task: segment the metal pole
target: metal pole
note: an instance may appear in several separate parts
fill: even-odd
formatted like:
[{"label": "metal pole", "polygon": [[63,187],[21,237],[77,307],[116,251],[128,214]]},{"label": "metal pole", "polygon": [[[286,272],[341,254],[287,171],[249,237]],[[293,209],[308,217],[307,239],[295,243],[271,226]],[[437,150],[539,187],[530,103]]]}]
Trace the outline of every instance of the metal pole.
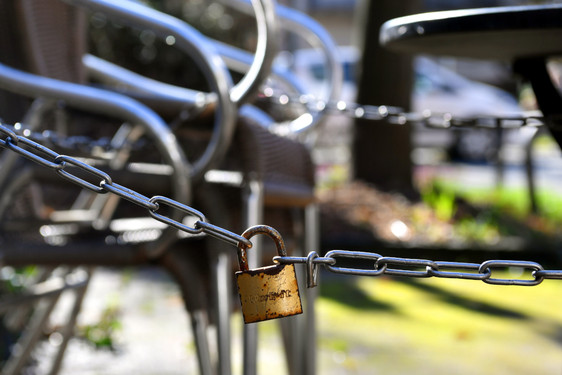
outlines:
[{"label": "metal pole", "polygon": [[[263,186],[262,182],[254,178],[250,178],[247,183],[247,187],[245,193],[245,219],[246,227],[250,227],[259,224],[263,221]],[[243,330],[243,373],[246,375],[255,375],[257,372],[257,354],[258,324],[245,324]],[[248,253],[248,264],[251,269],[257,267],[261,258],[261,235],[252,240],[254,245]]]},{"label": "metal pole", "polygon": [[[308,375],[312,375],[316,374],[316,350],[317,346],[316,339],[316,316],[315,305],[318,294],[318,288],[309,288],[305,288],[306,301],[305,324],[305,345],[303,353],[304,369],[304,373]],[[319,251],[320,241],[319,213],[317,204],[313,203],[305,207],[305,226],[306,230],[305,235],[305,253],[312,251]]]}]

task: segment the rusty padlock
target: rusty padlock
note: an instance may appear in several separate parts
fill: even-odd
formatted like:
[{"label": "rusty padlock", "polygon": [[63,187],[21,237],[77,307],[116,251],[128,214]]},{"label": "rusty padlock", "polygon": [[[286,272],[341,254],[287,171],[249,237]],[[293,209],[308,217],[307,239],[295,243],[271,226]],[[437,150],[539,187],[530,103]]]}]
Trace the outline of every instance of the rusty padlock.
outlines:
[{"label": "rusty padlock", "polygon": [[[294,315],[303,313],[294,264],[280,264],[248,270],[246,251],[249,247],[239,242],[238,249],[238,254],[240,269],[236,274],[239,294],[245,324]],[[258,225],[248,229],[241,235],[248,239],[257,234],[264,234],[275,240],[278,256],[287,256],[286,249],[282,238],[278,231],[271,227],[263,225]]]}]

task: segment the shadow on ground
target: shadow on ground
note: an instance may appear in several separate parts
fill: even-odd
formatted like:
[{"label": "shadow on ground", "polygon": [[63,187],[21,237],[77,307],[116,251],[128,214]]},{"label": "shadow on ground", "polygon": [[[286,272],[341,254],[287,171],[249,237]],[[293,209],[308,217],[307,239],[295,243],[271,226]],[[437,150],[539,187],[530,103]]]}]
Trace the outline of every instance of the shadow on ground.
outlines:
[{"label": "shadow on ground", "polygon": [[321,297],[326,298],[353,308],[361,310],[374,310],[399,313],[393,305],[377,300],[360,289],[353,280],[352,278],[338,278],[338,281],[324,281],[322,284],[320,293]]},{"label": "shadow on ground", "polygon": [[424,283],[417,279],[396,278],[395,281],[404,283],[421,291],[432,294],[437,298],[443,302],[464,308],[468,310],[498,317],[517,319],[531,319],[532,317],[518,311],[486,302],[481,301],[446,290],[432,284]]}]

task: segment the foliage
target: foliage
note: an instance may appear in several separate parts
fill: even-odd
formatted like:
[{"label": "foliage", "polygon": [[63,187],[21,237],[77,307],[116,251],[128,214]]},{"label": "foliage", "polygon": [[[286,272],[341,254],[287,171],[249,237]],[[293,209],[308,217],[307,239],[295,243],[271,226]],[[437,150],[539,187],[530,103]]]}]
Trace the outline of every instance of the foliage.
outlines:
[{"label": "foliage", "polygon": [[556,236],[556,229],[562,222],[562,212],[559,208],[562,204],[562,196],[552,192],[542,191],[536,196],[539,202],[539,214],[531,212],[527,189],[521,188],[499,188],[494,190],[477,188],[466,188],[460,185],[440,180],[434,180],[426,186],[420,189],[423,201],[434,209],[438,218],[452,222],[458,235],[463,238],[488,242],[500,236]]},{"label": "foliage", "polygon": [[511,246],[516,243],[520,248],[543,247],[553,249],[561,237],[557,230],[562,222],[560,208],[562,201],[562,197],[552,194],[540,194],[541,202],[546,202],[543,196],[549,199],[548,209],[541,209],[541,215],[531,213],[524,198],[525,190],[509,190],[487,191],[480,189],[467,189],[445,182],[436,180],[420,188],[420,200],[410,200],[397,193],[385,193],[371,185],[356,181],[342,185],[320,189],[317,194],[322,217],[323,238],[326,243],[346,241],[350,243],[365,243],[369,241],[400,242],[408,242],[416,246],[435,246],[446,247],[450,245],[466,247]]},{"label": "foliage", "polygon": [[26,280],[30,278],[35,276],[37,272],[37,266],[30,266],[14,268],[7,266],[1,268],[0,273],[0,280],[1,284],[0,288],[0,293],[12,293],[23,290],[24,285]]},{"label": "foliage", "polygon": [[436,181],[421,189],[421,195],[424,202],[434,209],[436,214],[439,219],[448,221],[452,219],[456,211],[456,195],[454,191],[441,184],[439,181]]},{"label": "foliage", "polygon": [[78,328],[78,336],[94,346],[97,349],[104,349],[115,350],[115,333],[121,329],[122,327],[120,320],[120,310],[118,306],[110,305],[104,309],[98,322],[91,324],[82,326]]}]

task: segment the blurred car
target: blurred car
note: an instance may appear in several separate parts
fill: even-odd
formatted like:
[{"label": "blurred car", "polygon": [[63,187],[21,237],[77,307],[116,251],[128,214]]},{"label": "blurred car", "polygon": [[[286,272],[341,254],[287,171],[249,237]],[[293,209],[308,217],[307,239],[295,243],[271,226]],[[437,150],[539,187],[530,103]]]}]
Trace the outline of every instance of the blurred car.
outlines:
[{"label": "blurred car", "polygon": [[521,112],[518,102],[512,94],[490,85],[470,80],[458,74],[435,61],[426,57],[417,57],[414,63],[415,80],[412,95],[412,110],[421,111],[428,109],[434,112],[449,113],[457,116],[466,117],[516,114]]},{"label": "blurred car", "polygon": [[[321,50],[311,48],[309,49],[300,49],[293,52],[283,51],[277,58],[275,63],[282,66],[292,71],[295,75],[299,77],[299,81],[308,92],[318,98],[326,97],[328,88],[325,56]],[[352,46],[339,46],[335,52],[343,71],[343,80],[341,90],[341,99],[350,102],[354,101],[357,90],[357,74],[356,72],[357,64],[360,58],[360,51],[356,48]]]},{"label": "blurred car", "polygon": [[[449,113],[454,116],[469,118],[480,116],[505,116],[522,114],[517,100],[512,94],[490,85],[470,80],[427,57],[417,57],[414,64],[415,81],[412,93],[412,110],[417,112],[427,110],[437,113]],[[459,128],[451,130],[425,130],[419,127],[414,134],[414,144],[423,147],[440,146],[435,144],[436,139],[448,151],[450,158],[457,160],[482,162],[493,160],[496,156],[499,145],[497,132],[486,129]]]},{"label": "blurred car", "polygon": [[[435,113],[450,113],[455,116],[465,117],[501,115],[514,115],[522,112],[514,95],[493,86],[468,79],[441,64],[437,60],[426,57],[417,57],[414,61],[414,86],[412,92],[412,110],[418,112],[429,110]],[[439,147],[447,149],[452,158],[470,161],[487,161],[494,157],[498,146],[495,132],[485,129],[459,129],[442,131],[420,127],[416,127],[413,133],[413,145],[421,147]],[[305,88],[312,94],[322,98],[326,89],[326,76],[324,58],[320,51],[312,49],[300,49],[291,54],[282,56],[281,60],[294,71]],[[343,67],[344,73],[341,96],[341,100],[355,103],[357,90],[357,65],[360,59],[360,51],[352,46],[340,46],[337,51],[337,55]],[[335,124],[340,127],[348,127],[352,120],[344,121],[340,119]]]}]

